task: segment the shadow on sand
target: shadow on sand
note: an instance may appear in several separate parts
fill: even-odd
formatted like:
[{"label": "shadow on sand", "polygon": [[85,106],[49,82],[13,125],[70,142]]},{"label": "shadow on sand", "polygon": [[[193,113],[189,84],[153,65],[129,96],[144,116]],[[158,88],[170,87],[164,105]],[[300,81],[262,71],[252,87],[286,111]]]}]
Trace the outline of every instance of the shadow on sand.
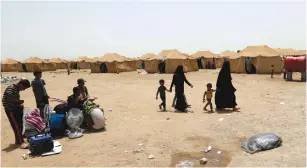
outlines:
[{"label": "shadow on sand", "polygon": [[215,113],[216,112],[218,114],[228,114],[236,112],[240,112],[240,109],[239,111],[235,111],[231,109],[216,109]]},{"label": "shadow on sand", "polygon": [[2,151],[9,152],[10,152],[18,148],[19,146],[15,144],[10,144],[9,146],[3,149],[2,150]]},{"label": "shadow on sand", "polygon": [[212,111],[214,112],[207,110],[209,111],[205,111],[204,109],[204,113],[211,114],[217,113],[218,114],[229,114],[239,112],[241,111],[235,111],[231,109],[215,109],[215,111]]},{"label": "shadow on sand", "polygon": [[166,113],[164,112],[177,113],[194,113],[194,111],[190,110],[188,110],[184,112],[176,110],[170,110],[162,111],[164,110],[160,110],[156,112]]},{"label": "shadow on sand", "polygon": [[97,130],[93,129],[90,129],[83,132],[83,134],[90,134],[95,133],[99,133],[107,131],[107,129],[105,128]]}]

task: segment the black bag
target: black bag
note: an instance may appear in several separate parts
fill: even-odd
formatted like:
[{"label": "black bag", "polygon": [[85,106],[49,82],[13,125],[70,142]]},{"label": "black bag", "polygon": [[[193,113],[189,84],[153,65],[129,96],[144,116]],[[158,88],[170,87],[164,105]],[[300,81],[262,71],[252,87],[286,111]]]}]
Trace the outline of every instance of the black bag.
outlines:
[{"label": "black bag", "polygon": [[65,114],[65,116],[68,111],[69,110],[67,104],[60,104],[54,107],[54,111],[58,114]]},{"label": "black bag", "polygon": [[50,135],[46,134],[40,134],[42,135],[33,136],[29,138],[29,140],[30,144],[29,149],[32,155],[41,155],[43,153],[52,151],[54,147],[53,140],[53,139]]}]

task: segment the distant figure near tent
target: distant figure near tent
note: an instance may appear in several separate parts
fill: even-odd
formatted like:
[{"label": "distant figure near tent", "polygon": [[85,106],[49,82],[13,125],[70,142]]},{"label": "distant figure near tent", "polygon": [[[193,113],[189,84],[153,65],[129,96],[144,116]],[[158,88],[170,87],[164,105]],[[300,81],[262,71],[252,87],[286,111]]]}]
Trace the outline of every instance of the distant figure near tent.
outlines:
[{"label": "distant figure near tent", "polygon": [[216,89],[215,100],[216,108],[219,109],[229,108],[233,108],[234,111],[238,111],[240,108],[235,107],[237,106],[235,93],[236,89],[233,86],[231,80],[232,80],[230,72],[230,64],[228,60],[225,60],[222,67],[221,71],[219,73],[216,85]]}]

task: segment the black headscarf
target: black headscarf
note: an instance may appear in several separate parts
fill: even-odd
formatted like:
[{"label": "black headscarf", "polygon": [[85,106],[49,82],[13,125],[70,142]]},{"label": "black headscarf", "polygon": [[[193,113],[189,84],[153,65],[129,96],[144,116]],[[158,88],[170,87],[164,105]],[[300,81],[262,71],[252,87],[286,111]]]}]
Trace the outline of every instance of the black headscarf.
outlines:
[{"label": "black headscarf", "polygon": [[225,60],[223,64],[222,68],[219,73],[216,86],[218,88],[225,87],[223,86],[231,84],[232,87],[231,79],[232,80],[231,76],[230,67],[230,62],[227,60]]},{"label": "black headscarf", "polygon": [[180,76],[184,75],[184,70],[182,65],[181,65],[177,66],[177,67],[174,74],[178,75],[178,76],[182,75]]},{"label": "black headscarf", "polygon": [[178,65],[176,69],[173,76],[173,82],[171,82],[175,85],[183,85],[184,81],[184,70],[182,65]]}]

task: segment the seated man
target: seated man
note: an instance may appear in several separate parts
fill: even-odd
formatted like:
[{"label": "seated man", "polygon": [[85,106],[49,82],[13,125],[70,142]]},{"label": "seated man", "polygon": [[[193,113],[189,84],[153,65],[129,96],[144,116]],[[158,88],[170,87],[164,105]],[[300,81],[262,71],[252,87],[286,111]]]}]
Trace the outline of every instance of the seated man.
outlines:
[{"label": "seated man", "polygon": [[83,104],[85,100],[81,94],[81,91],[79,87],[74,87],[73,90],[73,95],[69,96],[67,100],[68,108],[68,109],[75,108],[82,110],[83,110]]},{"label": "seated man", "polygon": [[69,96],[67,101],[68,107],[68,109],[76,108],[81,110],[83,113],[84,118],[83,123],[81,126],[83,128],[91,128],[93,124],[93,121],[92,121],[90,116],[85,113],[84,106],[84,102],[88,99],[85,99],[81,92],[81,89],[78,87],[74,87],[73,90],[73,95]]}]

